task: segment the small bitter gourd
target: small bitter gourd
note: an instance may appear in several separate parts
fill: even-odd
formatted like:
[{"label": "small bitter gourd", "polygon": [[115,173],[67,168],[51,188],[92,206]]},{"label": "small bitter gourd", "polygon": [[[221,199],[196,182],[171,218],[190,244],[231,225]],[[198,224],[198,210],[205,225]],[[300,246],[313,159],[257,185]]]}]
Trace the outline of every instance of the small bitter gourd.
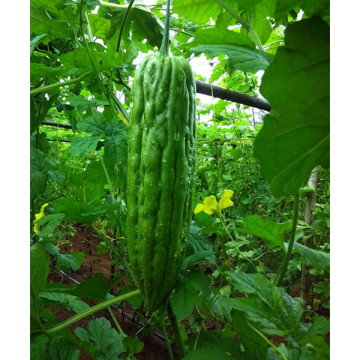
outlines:
[{"label": "small bitter gourd", "polygon": [[196,126],[195,121],[195,107],[196,89],[194,77],[190,65],[185,59],[168,56],[161,53],[147,56],[138,67],[133,82],[131,94],[132,98],[128,139],[127,200],[127,238],[130,264],[134,274],[135,281],[139,289],[148,312],[156,311],[167,297],[173,288],[183,261],[192,213],[193,182],[195,167]]}]

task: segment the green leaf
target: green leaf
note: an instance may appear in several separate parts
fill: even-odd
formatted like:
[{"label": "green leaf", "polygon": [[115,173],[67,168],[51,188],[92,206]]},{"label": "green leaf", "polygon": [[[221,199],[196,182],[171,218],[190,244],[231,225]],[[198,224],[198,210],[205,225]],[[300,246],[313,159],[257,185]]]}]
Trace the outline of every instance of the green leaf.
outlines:
[{"label": "green leaf", "polygon": [[270,334],[275,334],[283,336],[291,332],[297,327],[303,311],[301,304],[288,295],[283,288],[279,288],[274,285],[266,278],[259,274],[249,274],[243,273],[227,272],[230,281],[238,291],[247,293],[249,296],[245,298],[235,298],[231,299],[231,305],[236,309],[246,313],[248,319],[257,324],[263,332]]},{"label": "green leaf", "polygon": [[260,53],[256,50],[254,50],[249,47],[245,46],[225,44],[225,45],[220,44],[214,45],[200,45],[193,48],[192,47],[192,51],[197,52],[203,52],[215,57],[216,56],[223,54],[227,55],[229,59],[229,66],[234,70],[240,70],[246,72],[251,72],[255,73],[260,70],[265,70],[268,66],[272,58],[272,55],[264,53]]},{"label": "green leaf", "polygon": [[124,135],[122,134],[123,135],[111,136],[107,136],[105,142],[104,141],[105,151],[105,159],[109,160],[113,165],[122,161],[127,161],[127,149],[128,151],[127,143],[124,139]]},{"label": "green leaf", "polygon": [[[47,34],[40,34],[42,35],[34,36],[30,41],[30,56],[31,56],[35,48],[41,40],[47,37]],[[30,66],[31,68],[31,63]],[[31,73],[31,70],[30,71]]]},{"label": "green leaf", "polygon": [[[95,99],[88,99],[81,95],[76,96],[72,95],[68,97],[68,100],[70,105],[75,107],[79,112],[83,112],[89,108],[90,107],[96,108],[97,106],[102,105],[109,105],[109,101],[93,98]],[[97,121],[101,121],[101,115],[99,112],[95,112],[93,116],[98,116]]]},{"label": "green leaf", "polygon": [[227,44],[232,45],[240,45],[247,46],[251,48],[255,48],[254,42],[246,35],[233,31],[224,28],[214,27],[216,28],[202,29],[196,29],[194,40],[192,42],[183,44],[180,48],[192,49],[200,45],[223,45]]},{"label": "green leaf", "polygon": [[193,224],[191,224],[187,245],[186,256],[183,263],[182,268],[185,269],[194,265],[205,263],[209,263],[214,264],[216,263],[215,256],[212,244],[202,235],[199,232],[200,228]]},{"label": "green leaf", "polygon": [[80,350],[76,349],[75,345],[68,340],[61,336],[56,336],[58,337],[53,338],[50,345],[48,352],[48,359],[51,360],[78,360],[80,355]]},{"label": "green leaf", "polygon": [[70,267],[73,271],[77,271],[80,267],[83,261],[84,257],[84,253],[80,252],[74,252],[70,254],[63,254],[59,253],[57,257],[57,262],[56,264],[59,269],[65,271],[69,269]]},{"label": "green leaf", "polygon": [[71,294],[81,298],[85,298],[91,300],[95,300],[99,301],[104,300],[109,292],[122,278],[116,277],[106,282],[104,280],[104,274],[98,273],[92,277],[80,283],[77,288],[71,291]]},{"label": "green leaf", "polygon": [[177,282],[174,293],[170,300],[172,308],[175,314],[180,321],[190,315],[195,305],[200,305],[202,301],[204,294],[208,293],[209,279],[200,271],[187,272],[185,276],[180,275]]},{"label": "green leaf", "polygon": [[269,18],[273,18],[275,9],[275,1],[262,0],[260,3],[254,5],[254,7],[249,11],[251,19],[251,22],[257,35],[259,38],[262,44],[265,44],[269,38],[273,30],[273,29],[270,23]]},{"label": "green leaf", "polygon": [[[160,48],[162,39],[164,25],[158,17],[144,6],[135,6],[132,7],[125,25],[122,37],[125,41],[130,37],[130,30],[131,32],[132,40],[136,40],[141,43],[145,38],[153,46]],[[107,34],[107,39],[113,37],[116,32],[120,28],[127,6],[120,8],[112,8],[104,6],[101,6],[98,12],[100,16],[111,21],[111,28]],[[114,51],[116,48],[117,40],[117,36],[115,36],[115,40],[113,47]]]},{"label": "green leaf", "polygon": [[300,253],[303,260],[309,265],[310,265],[315,268],[320,270],[329,271],[330,269],[330,254],[312,249],[299,243],[295,242],[294,245],[294,249],[298,250]]},{"label": "green leaf", "polygon": [[38,297],[39,293],[43,290],[46,284],[47,277],[50,271],[50,257],[40,244],[36,243],[30,247],[30,302],[31,330],[41,329],[42,327],[40,318],[42,305],[39,301]]},{"label": "green leaf", "polygon": [[49,169],[48,174],[49,179],[54,181],[58,184],[60,185],[65,181],[66,177],[66,176],[62,171],[58,170],[50,170]]},{"label": "green leaf", "polygon": [[46,354],[45,356],[47,345],[47,343],[49,339],[46,335],[40,335],[34,336],[30,338],[30,360],[46,360]]},{"label": "green leaf", "polygon": [[37,233],[37,236],[40,238],[48,236],[54,234],[57,228],[62,222],[65,216],[65,214],[60,213],[58,214],[54,214],[46,215],[41,218],[34,223],[38,224],[40,226],[45,225],[45,226],[42,230]]},{"label": "green leaf", "polygon": [[37,297],[40,291],[42,291],[46,284],[46,280],[50,270],[49,266],[50,264],[50,259],[47,253],[40,244],[36,243],[30,247],[30,289],[31,295],[35,298]]},{"label": "green leaf", "polygon": [[136,338],[130,337],[125,337],[123,340],[123,344],[125,348],[128,353],[135,354],[139,353],[143,350],[144,346],[144,343],[140,341]]},{"label": "green leaf", "polygon": [[62,10],[58,10],[56,3],[62,6],[62,1],[44,1],[34,0],[30,2],[30,33],[33,35],[40,35],[45,33],[49,34],[50,39],[61,39],[72,38],[74,35],[74,31],[73,26],[78,26],[78,18],[73,12],[71,6],[67,6]]},{"label": "green leaf", "polygon": [[291,230],[292,224],[291,220],[289,220],[284,223],[276,223],[269,219],[263,219],[256,215],[248,215],[244,218],[243,227],[236,229],[241,232],[253,235],[259,237],[268,243],[269,247],[272,248],[279,246],[285,249],[284,245],[285,235],[287,231]]},{"label": "green leaf", "polygon": [[118,357],[125,349],[122,343],[123,338],[116,330],[112,328],[110,323],[106,318],[102,317],[90,321],[86,330],[82,328],[76,328],[74,331],[75,335],[81,340],[93,344],[95,348],[99,351],[101,355],[97,357],[97,360],[112,360]]},{"label": "green leaf", "polygon": [[96,150],[97,145],[101,139],[101,135],[97,135],[99,136],[95,136],[75,137],[72,141],[69,150],[69,154],[72,156],[84,156],[90,153],[91,152]]},{"label": "green leaf", "polygon": [[40,293],[40,297],[48,300],[56,302],[66,307],[67,310],[72,310],[77,313],[79,313],[89,308],[88,304],[72,295],[68,294],[54,292],[50,292],[46,291]]},{"label": "green leaf", "polygon": [[99,205],[87,204],[82,202],[78,202],[72,199],[68,198],[59,198],[54,200],[52,204],[55,213],[62,213],[66,215],[63,220],[69,222],[73,221],[77,221],[82,223],[91,224],[94,220],[103,215],[112,213],[114,211],[118,209],[118,205],[109,204]]},{"label": "green leaf", "polygon": [[231,314],[232,318],[232,323],[235,330],[242,340],[242,344],[244,348],[247,357],[256,360],[262,360],[266,358],[267,351],[268,345],[265,339],[258,334],[253,328],[248,325],[245,315],[241,311],[233,310]]},{"label": "green leaf", "polygon": [[30,198],[34,199],[36,195],[40,195],[45,192],[48,178],[48,173],[47,169],[49,165],[53,166],[55,164],[46,157],[40,150],[31,148],[30,151]]},{"label": "green leaf", "polygon": [[222,331],[216,330],[209,330],[211,331],[201,332],[199,337],[197,338],[196,334],[192,336],[189,340],[189,348],[193,349],[195,343],[197,340],[196,346],[196,350],[190,350],[188,354],[184,359],[199,360],[213,360],[228,359],[247,360],[244,353],[240,349],[240,344],[235,340],[231,337],[225,336]]},{"label": "green leaf", "polygon": [[267,69],[262,79],[261,92],[270,102],[272,110],[264,119],[264,124],[254,143],[254,154],[260,160],[262,174],[270,184],[274,196],[279,197],[288,193],[295,194],[298,190],[308,179],[313,168],[317,165],[329,168],[329,145],[330,141],[329,130],[330,121],[329,110],[329,102],[330,98],[329,85],[330,68],[329,57],[329,27],[321,18],[314,17],[289,25],[285,32],[285,46],[278,49],[275,59]]}]

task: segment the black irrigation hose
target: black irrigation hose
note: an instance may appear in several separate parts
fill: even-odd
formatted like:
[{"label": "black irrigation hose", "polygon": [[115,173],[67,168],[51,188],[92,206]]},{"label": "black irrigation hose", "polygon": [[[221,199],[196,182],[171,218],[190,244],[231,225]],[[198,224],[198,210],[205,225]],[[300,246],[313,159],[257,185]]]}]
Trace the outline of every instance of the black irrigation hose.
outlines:
[{"label": "black irrigation hose", "polygon": [[[74,279],[67,274],[63,271],[57,268],[56,266],[52,265],[50,266],[63,276],[77,285],[81,284],[80,283],[80,282],[75,279]],[[129,319],[133,321],[133,316],[131,315],[119,308],[114,305],[110,306],[115,310],[119,312],[121,312],[121,314],[125,316]],[[165,337],[163,335],[156,331],[154,331],[154,335],[155,335],[164,341],[165,341]],[[140,321],[139,322],[140,326],[145,327],[145,324]]]}]

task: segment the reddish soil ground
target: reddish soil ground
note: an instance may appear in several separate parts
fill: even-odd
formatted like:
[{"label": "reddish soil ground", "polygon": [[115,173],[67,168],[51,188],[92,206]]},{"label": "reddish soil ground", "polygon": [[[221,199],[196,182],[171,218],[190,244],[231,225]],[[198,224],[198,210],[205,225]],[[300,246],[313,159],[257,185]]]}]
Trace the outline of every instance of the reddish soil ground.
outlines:
[{"label": "reddish soil ground", "polygon": [[[72,278],[80,282],[90,278],[97,273],[102,273],[106,281],[110,279],[111,268],[109,259],[106,254],[98,255],[98,251],[97,246],[102,240],[95,234],[92,229],[81,225],[75,226],[76,232],[74,237],[68,238],[68,242],[60,247],[63,253],[68,253],[78,251],[85,253],[83,264],[76,272],[70,270],[65,273]],[[156,332],[149,335],[139,334],[138,337],[144,343],[144,347],[141,353],[135,355],[138,360],[168,360],[169,357],[165,342],[160,331],[156,329]],[[133,321],[132,319],[133,313],[130,306],[126,306],[123,310],[129,316],[124,316],[121,309],[113,309],[113,312],[117,319],[123,331],[130,336],[133,326]],[[109,310],[102,310],[70,326],[71,331],[78,327],[87,328],[88,323],[93,319],[103,317],[107,318],[115,330],[116,327],[108,311]],[[54,269],[49,275],[48,280],[59,283],[74,285],[74,282]],[[69,318],[76,313],[62,308],[56,310],[56,317],[60,320],[64,320]],[[79,348],[81,353],[80,360],[93,360],[83,349]],[[174,359],[178,359],[175,346],[173,349]],[[95,305],[95,302],[86,300],[89,306]],[[121,287],[121,284],[114,288],[117,289]]]}]

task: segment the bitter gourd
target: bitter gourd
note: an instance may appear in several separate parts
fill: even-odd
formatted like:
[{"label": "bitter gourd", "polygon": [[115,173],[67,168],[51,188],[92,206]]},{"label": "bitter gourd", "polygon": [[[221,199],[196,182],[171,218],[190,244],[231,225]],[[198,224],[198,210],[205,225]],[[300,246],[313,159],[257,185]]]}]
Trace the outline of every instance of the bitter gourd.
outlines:
[{"label": "bitter gourd", "polygon": [[135,74],[131,92],[132,100],[128,139],[127,200],[127,238],[130,264],[137,284],[148,312],[156,311],[172,290],[182,264],[191,220],[196,137],[195,108],[196,87],[191,67],[185,59],[168,56],[160,53],[147,56],[139,66]]}]

